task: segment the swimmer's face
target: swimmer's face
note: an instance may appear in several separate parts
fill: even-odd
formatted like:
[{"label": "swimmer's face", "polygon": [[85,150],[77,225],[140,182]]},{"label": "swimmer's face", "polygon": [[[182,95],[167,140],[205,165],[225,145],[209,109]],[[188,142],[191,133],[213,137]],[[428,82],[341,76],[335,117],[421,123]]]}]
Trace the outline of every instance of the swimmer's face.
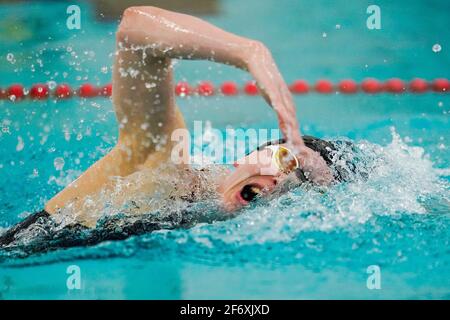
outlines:
[{"label": "swimmer's face", "polygon": [[234,170],[227,176],[223,180],[219,185],[218,190],[225,210],[229,211],[233,211],[247,205],[251,202],[272,192],[278,184],[286,178],[286,174],[282,173],[272,161],[272,151],[266,148],[259,151],[255,151],[236,162]]}]

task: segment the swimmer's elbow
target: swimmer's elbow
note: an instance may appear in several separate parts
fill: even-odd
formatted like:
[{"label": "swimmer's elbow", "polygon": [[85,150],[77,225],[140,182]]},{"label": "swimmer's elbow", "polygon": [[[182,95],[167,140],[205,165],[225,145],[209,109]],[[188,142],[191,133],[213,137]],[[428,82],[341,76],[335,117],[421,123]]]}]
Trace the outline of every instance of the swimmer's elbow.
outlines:
[{"label": "swimmer's elbow", "polygon": [[122,20],[134,19],[138,16],[157,17],[162,16],[165,11],[165,10],[156,7],[148,6],[131,6],[124,10],[122,17]]},{"label": "swimmer's elbow", "polygon": [[145,14],[152,16],[158,16],[162,15],[165,10],[152,6],[131,6],[124,10],[123,14],[123,18],[131,16],[133,16],[144,13]]},{"label": "swimmer's elbow", "polygon": [[149,6],[133,6],[124,10],[120,24],[116,33],[116,38],[117,42],[124,43],[130,42],[133,43],[147,42],[157,41],[153,37],[158,35],[158,32],[154,32],[159,29],[160,19],[157,18],[164,15],[165,10]]}]

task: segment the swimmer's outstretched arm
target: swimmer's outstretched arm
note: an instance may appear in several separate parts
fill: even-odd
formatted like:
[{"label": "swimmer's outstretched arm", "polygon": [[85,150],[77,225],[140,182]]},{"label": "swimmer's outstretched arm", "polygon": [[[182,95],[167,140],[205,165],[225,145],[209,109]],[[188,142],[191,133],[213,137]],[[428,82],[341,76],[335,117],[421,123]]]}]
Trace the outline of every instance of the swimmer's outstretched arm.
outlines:
[{"label": "swimmer's outstretched arm", "polygon": [[[319,184],[329,184],[332,180],[332,175],[323,158],[316,152],[305,146],[300,132],[296,114],[296,110],[292,96],[273,59],[270,52],[261,42],[241,37],[222,30],[198,18],[168,11],[153,7],[131,7],[126,10],[117,34],[117,39],[121,46],[127,48],[145,47],[147,52],[155,59],[204,59],[231,65],[250,72],[256,81],[265,99],[273,108],[278,116],[279,126],[288,143],[297,154],[303,171],[309,175],[309,179]],[[169,86],[171,96],[173,96],[172,86]]]},{"label": "swimmer's outstretched arm", "polygon": [[191,59],[204,59],[231,65],[250,72],[255,79],[266,101],[273,107],[277,114],[281,131],[294,144],[303,145],[299,129],[294,102],[292,96],[273,59],[270,52],[261,42],[241,37],[222,30],[198,18],[153,7],[132,7],[125,10],[123,18],[117,34],[117,39],[124,47],[131,46],[141,46],[146,47],[149,54],[156,58]]},{"label": "swimmer's outstretched arm", "polygon": [[[185,127],[183,117],[175,104],[171,59],[205,59],[231,65],[249,71],[255,79],[266,101],[273,107],[277,114],[281,131],[298,153],[300,162],[305,172],[310,172],[312,179],[327,181],[331,175],[323,159],[316,153],[305,146],[300,133],[292,96],[269,51],[261,42],[233,35],[197,18],[152,7],[132,7],[125,10],[121,23],[117,32],[117,48],[113,73],[113,101],[119,126],[119,137],[117,145],[104,157],[95,163],[78,178],[48,202],[45,208],[51,214],[70,203],[76,208],[83,208],[87,212],[95,208],[86,207],[86,196],[90,196],[113,185],[110,177],[130,175],[142,166],[151,167],[168,160],[173,146],[170,141],[171,134],[174,130]],[[91,199],[88,203],[101,206],[102,200]]]}]

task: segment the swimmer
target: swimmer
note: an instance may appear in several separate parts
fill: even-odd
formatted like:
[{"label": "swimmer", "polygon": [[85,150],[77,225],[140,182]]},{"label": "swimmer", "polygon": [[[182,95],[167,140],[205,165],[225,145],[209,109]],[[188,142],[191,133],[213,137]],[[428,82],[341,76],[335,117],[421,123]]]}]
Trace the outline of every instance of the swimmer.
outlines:
[{"label": "swimmer", "polygon": [[[149,211],[163,212],[176,198],[187,199],[190,204],[202,198],[215,198],[219,208],[225,212],[233,213],[257,199],[269,195],[293,175],[299,183],[307,182],[325,187],[342,178],[338,171],[331,169],[332,153],[335,147],[332,143],[311,137],[302,137],[292,96],[269,51],[261,42],[244,38],[227,32],[197,18],[152,7],[129,7],[124,13],[116,35],[117,47],[114,65],[112,99],[119,126],[118,142],[109,153],[90,167],[77,179],[48,201],[43,211],[30,216],[20,223],[0,235],[0,245],[4,247],[12,245],[25,230],[38,223],[70,219],[65,228],[54,228],[51,238],[54,246],[66,246],[92,244],[108,239],[122,239],[132,234],[140,234],[165,227],[170,228],[190,224],[186,217],[165,215],[158,217],[147,215]],[[204,59],[233,66],[249,72],[255,80],[265,100],[276,113],[283,139],[263,146],[247,155],[234,169],[222,169],[213,179],[215,183],[205,182],[207,174],[203,171],[190,167],[187,152],[180,154],[182,161],[174,164],[173,153],[176,144],[170,137],[175,130],[186,129],[183,116],[175,102],[172,63],[172,59]],[[112,207],[126,208],[127,215],[121,219],[117,215],[102,220],[102,212]],[[70,229],[79,232],[90,232],[90,237],[68,238],[65,232]],[[165,207],[161,205],[163,198],[168,200]],[[52,246],[47,240],[41,246]],[[185,183],[177,186],[178,180]],[[148,201],[153,197],[159,201]],[[100,222],[104,228],[97,228]],[[113,227],[122,224],[123,228]]]}]

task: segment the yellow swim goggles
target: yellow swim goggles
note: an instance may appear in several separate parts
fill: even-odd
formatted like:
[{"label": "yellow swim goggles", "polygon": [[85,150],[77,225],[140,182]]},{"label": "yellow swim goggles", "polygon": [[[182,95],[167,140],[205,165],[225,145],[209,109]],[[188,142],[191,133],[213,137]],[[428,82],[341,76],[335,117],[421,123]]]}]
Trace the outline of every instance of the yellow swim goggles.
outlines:
[{"label": "yellow swim goggles", "polygon": [[299,168],[299,162],[296,156],[291,150],[286,147],[279,145],[269,145],[264,147],[272,151],[272,162],[282,173],[288,174],[294,171]]}]

